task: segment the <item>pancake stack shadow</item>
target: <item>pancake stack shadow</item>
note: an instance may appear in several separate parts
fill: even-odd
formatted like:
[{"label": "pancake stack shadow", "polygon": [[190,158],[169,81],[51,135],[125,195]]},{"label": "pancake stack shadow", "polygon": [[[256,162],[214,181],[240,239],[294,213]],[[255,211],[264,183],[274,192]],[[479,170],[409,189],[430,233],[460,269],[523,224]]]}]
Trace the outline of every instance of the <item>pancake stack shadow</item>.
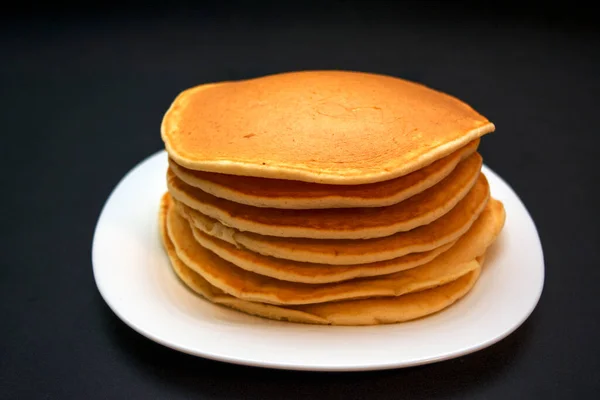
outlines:
[{"label": "pancake stack shadow", "polygon": [[[409,321],[439,312],[463,298],[477,282],[487,250],[502,230],[505,218],[503,205],[491,196],[478,149],[481,136],[495,129],[492,124],[458,99],[400,79],[367,74],[336,72],[304,72],[278,75],[246,81],[198,86],[179,95],[163,119],[162,134],[170,157],[167,178],[168,192],[163,196],[159,216],[163,241],[174,271],[189,288],[211,302],[262,317],[304,323],[344,325],[368,325]],[[377,102],[383,106],[355,106]],[[394,148],[385,143],[392,137]]]}]

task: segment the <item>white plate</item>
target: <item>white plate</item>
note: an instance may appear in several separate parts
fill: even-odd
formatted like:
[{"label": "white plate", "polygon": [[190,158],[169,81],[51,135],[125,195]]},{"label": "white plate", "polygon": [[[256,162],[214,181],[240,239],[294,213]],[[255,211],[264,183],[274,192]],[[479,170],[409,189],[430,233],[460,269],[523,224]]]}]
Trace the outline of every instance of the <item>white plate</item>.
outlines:
[{"label": "white plate", "polygon": [[159,238],[157,215],[160,197],[166,189],[167,154],[161,151],[139,164],[122,179],[108,199],[98,221],[93,241],[92,258],[95,279],[100,293],[114,313],[137,332],[161,344],[186,353],[226,362],[283,369],[340,371],[384,369],[412,366],[453,358],[484,348],[507,336],[523,323],[536,306],[543,288],[544,270],[542,247],[533,221],[522,203],[510,187],[485,165],[484,171],[490,183],[492,195],[504,203],[507,215],[505,228],[489,252],[481,277],[469,294],[453,306],[437,314],[420,320],[399,324],[365,327],[339,327],[306,325],[273,321],[250,316],[207,302],[186,288],[173,273]]}]

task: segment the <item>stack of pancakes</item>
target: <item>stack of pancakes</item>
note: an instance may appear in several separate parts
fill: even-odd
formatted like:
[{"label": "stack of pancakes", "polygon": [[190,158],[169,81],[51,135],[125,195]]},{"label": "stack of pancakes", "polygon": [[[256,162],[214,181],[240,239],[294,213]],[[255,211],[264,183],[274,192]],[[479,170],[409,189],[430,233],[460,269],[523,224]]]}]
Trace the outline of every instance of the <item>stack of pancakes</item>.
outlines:
[{"label": "stack of pancakes", "polygon": [[318,324],[365,325],[406,321],[438,312],[465,296],[478,280],[486,251],[503,228],[505,215],[502,203],[491,197],[488,183],[481,171],[482,159],[477,151],[481,136],[494,130],[494,125],[462,101],[421,85],[388,76],[342,71],[310,71],[274,75],[250,80],[203,85],[185,91],[177,97],[163,118],[162,137],[169,155],[168,192],[163,196],[160,212],[162,238],[174,271],[190,288],[211,302],[267,318]]}]

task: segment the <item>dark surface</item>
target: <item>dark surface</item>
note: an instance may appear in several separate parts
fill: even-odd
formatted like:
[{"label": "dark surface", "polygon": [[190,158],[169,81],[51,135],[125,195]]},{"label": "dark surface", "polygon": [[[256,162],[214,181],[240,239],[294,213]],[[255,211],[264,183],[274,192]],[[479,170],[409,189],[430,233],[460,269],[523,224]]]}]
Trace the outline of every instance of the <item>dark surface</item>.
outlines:
[{"label": "dark surface", "polygon": [[[529,11],[506,9],[487,11],[480,7],[420,5],[418,10],[383,5],[358,10],[353,3],[339,2],[334,5],[286,10],[240,4],[227,9],[214,6],[192,10],[173,6],[158,12],[147,8],[99,9],[96,13],[50,8],[31,16],[24,9],[12,18],[5,14],[0,28],[2,132],[0,185],[2,189],[0,295],[0,399],[163,398],[405,398],[590,398],[600,390],[600,303],[597,289],[600,278],[598,219],[598,109],[600,89],[600,37],[585,9],[540,8]],[[527,322],[510,337],[481,352],[438,364],[402,370],[361,373],[300,373],[233,366],[196,358],[163,348],[127,328],[106,306],[94,285],[90,253],[93,230],[104,201],[120,178],[140,160],[161,148],[159,125],[163,113],[179,90],[204,82],[249,77],[275,72],[311,68],[339,68],[385,73],[414,79],[462,98],[496,123],[497,132],[484,138],[481,149],[485,162],[515,188],[538,225],[546,257],[546,285],[539,305]]]}]

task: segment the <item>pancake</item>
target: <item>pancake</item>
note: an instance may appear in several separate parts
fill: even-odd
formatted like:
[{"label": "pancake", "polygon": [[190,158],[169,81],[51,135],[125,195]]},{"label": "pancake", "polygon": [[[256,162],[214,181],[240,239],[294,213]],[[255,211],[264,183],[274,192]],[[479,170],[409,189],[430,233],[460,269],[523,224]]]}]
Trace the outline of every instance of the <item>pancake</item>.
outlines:
[{"label": "pancake", "polygon": [[384,296],[397,296],[438,286],[455,280],[476,268],[476,263],[470,262],[476,257],[484,253],[486,249],[495,239],[504,224],[504,210],[501,202],[492,200],[470,230],[458,240],[456,244],[429,263],[408,270],[373,278],[356,279],[339,283],[315,285],[283,281],[244,270],[224,260],[202,246],[194,239],[189,223],[171,206],[167,213],[167,231],[178,257],[190,268],[201,275],[211,284],[239,299],[272,304],[295,305]]},{"label": "pancake", "polygon": [[186,184],[176,177],[169,168],[167,176],[168,188],[173,197],[186,205],[220,221],[225,225],[244,231],[249,231],[265,235],[284,237],[301,237],[319,239],[364,239],[387,236],[402,231],[407,231],[434,221],[452,209],[470,190],[478,179],[482,179],[480,172],[482,160],[478,153],[474,153],[459,164],[451,174],[433,187],[402,202],[391,206],[374,208],[353,208],[310,210],[299,210],[269,209],[253,207],[218,198]]},{"label": "pancake", "polygon": [[388,76],[356,72],[334,71],[308,71],[285,73],[240,81],[209,84],[188,89],[178,95],[164,115],[161,126],[161,135],[168,153],[177,164],[189,169],[234,175],[293,180],[327,184],[345,185],[364,184],[389,180],[418,170],[447,155],[496,128],[491,122],[468,105],[454,97],[423,85]]},{"label": "pancake", "polygon": [[262,255],[246,250],[238,248],[224,241],[206,234],[192,226],[192,235],[201,246],[227,261],[247,271],[281,280],[295,282],[315,284],[337,282],[364,277],[370,277],[389,274],[414,268],[429,262],[452,246],[452,242],[427,252],[413,253],[394,259],[366,264],[358,264],[341,266],[293,261]]},{"label": "pancake", "polygon": [[487,204],[490,192],[488,183],[482,173],[483,179],[479,179],[469,193],[449,212],[431,223],[406,232],[401,232],[390,236],[372,239],[358,240],[328,240],[297,238],[282,238],[271,236],[265,236],[249,232],[242,232],[226,226],[211,218],[175,200],[179,212],[184,216],[198,229],[205,233],[234,245],[263,255],[303,262],[309,262],[336,265],[365,264],[397,258],[415,252],[427,252],[456,240],[468,230]]},{"label": "pancake", "polygon": [[472,288],[479,277],[481,268],[475,259],[472,263],[477,263],[477,268],[456,280],[444,285],[429,290],[412,293],[393,298],[377,298],[354,301],[349,301],[315,304],[298,307],[293,311],[301,311],[312,316],[320,317],[335,325],[371,325],[404,322],[424,317],[442,310],[448,307],[467,294]]},{"label": "pancake", "polygon": [[173,269],[177,276],[191,289],[213,303],[226,306],[249,314],[271,319],[301,323],[344,325],[369,325],[402,322],[423,317],[440,311],[450,306],[469,292],[477,280],[481,270],[482,257],[478,257],[478,267],[471,272],[452,282],[432,289],[396,297],[344,301],[300,306],[284,307],[261,303],[255,303],[241,300],[227,294],[213,286],[200,275],[189,268],[178,258],[174,247],[169,238],[166,227],[166,216],[170,203],[171,197],[167,194],[162,198],[159,220],[160,229],[162,240]]},{"label": "pancake", "polygon": [[198,188],[214,196],[255,207],[295,209],[351,208],[356,207],[382,207],[398,203],[431,187],[449,175],[461,161],[476,151],[481,140],[477,139],[467,145],[423,168],[401,177],[386,181],[362,185],[331,185],[276,179],[257,178],[190,170],[182,167],[169,158],[169,167],[177,177],[187,184]]}]

